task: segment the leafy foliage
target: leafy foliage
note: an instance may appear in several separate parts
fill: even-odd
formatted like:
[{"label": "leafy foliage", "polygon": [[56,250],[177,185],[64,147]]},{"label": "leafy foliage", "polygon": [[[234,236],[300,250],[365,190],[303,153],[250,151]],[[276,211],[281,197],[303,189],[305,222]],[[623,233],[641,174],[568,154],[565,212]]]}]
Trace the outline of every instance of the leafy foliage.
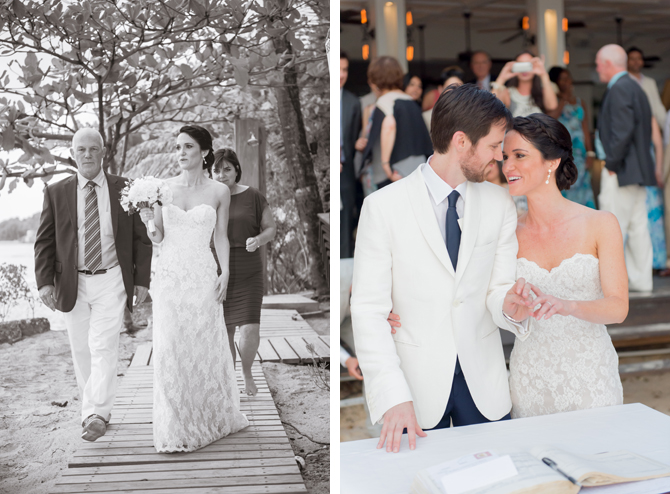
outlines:
[{"label": "leafy foliage", "polygon": [[35,299],[26,280],[26,266],[4,263],[0,265],[0,321],[4,321],[10,310],[23,300],[27,302],[31,309],[34,318]]},{"label": "leafy foliage", "polygon": [[9,72],[0,73],[0,150],[20,152],[17,160],[0,161],[0,191],[7,182],[10,193],[20,179],[31,185],[38,177],[46,183],[57,173],[71,173],[77,165],[63,154],[74,132],[82,127],[95,126],[103,136],[106,155],[102,166],[112,173],[135,177],[143,175],[169,176],[177,173],[177,166],[169,152],[173,145],[171,135],[180,125],[196,123],[211,128],[218,137],[215,145],[232,147],[232,124],[236,118],[257,117],[268,124],[269,175],[276,179],[268,189],[269,204],[285,213],[287,231],[293,229],[293,239],[282,244],[277,259],[308,259],[306,271],[296,266],[280,271],[283,285],[326,289],[314,234],[318,228],[318,213],[328,209],[329,78],[324,47],[328,28],[329,4],[328,0],[132,0],[83,0],[71,3],[54,0],[0,0],[0,57],[10,57]]}]

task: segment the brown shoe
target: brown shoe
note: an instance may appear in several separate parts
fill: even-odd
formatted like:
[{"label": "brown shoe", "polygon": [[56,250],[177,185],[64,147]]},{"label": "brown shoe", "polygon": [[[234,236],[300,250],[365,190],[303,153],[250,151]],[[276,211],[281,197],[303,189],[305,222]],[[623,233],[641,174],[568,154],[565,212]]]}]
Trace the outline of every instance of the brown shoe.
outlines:
[{"label": "brown shoe", "polygon": [[96,415],[91,415],[84,421],[83,425],[82,438],[88,441],[94,441],[103,436],[106,432],[107,426],[105,421],[102,416]]}]

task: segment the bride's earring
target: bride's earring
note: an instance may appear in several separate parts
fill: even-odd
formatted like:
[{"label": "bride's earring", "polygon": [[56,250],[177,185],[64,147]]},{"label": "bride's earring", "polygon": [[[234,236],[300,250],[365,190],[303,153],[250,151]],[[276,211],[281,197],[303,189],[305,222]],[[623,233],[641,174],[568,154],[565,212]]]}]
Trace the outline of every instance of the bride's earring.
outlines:
[{"label": "bride's earring", "polygon": [[547,179],[545,183],[548,184],[549,184],[549,182],[551,174],[551,169],[549,169],[549,173]]}]

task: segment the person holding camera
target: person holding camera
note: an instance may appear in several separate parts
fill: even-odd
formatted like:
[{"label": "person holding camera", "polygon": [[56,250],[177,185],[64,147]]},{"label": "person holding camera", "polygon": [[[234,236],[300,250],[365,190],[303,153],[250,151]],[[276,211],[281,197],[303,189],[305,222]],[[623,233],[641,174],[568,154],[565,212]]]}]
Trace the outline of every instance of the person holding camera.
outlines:
[{"label": "person holding camera", "polygon": [[491,83],[492,91],[510,110],[513,116],[527,116],[534,113],[545,113],[553,111],[557,108],[558,102],[542,59],[533,55],[529,51],[524,51],[516,57],[515,61],[508,62],[503,68],[495,82]]}]

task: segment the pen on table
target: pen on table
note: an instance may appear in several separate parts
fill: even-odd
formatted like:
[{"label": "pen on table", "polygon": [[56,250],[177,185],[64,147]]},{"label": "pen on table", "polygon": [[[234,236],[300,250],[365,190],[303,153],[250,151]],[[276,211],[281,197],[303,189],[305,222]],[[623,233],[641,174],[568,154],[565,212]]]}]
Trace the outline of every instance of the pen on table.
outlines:
[{"label": "pen on table", "polygon": [[572,477],[560,469],[558,467],[556,463],[549,458],[545,457],[541,459],[545,464],[554,470],[568,479],[569,481],[577,486],[582,487],[582,484]]}]

